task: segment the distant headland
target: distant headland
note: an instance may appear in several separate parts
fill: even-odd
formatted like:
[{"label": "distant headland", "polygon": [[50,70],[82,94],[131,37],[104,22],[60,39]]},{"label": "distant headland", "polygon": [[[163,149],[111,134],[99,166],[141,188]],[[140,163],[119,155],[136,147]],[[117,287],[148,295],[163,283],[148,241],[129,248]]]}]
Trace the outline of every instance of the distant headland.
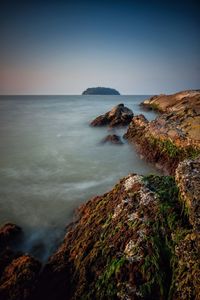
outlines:
[{"label": "distant headland", "polygon": [[100,87],[92,87],[94,88],[89,88],[85,90],[82,94],[83,95],[120,95],[120,93],[116,90],[112,88]]}]

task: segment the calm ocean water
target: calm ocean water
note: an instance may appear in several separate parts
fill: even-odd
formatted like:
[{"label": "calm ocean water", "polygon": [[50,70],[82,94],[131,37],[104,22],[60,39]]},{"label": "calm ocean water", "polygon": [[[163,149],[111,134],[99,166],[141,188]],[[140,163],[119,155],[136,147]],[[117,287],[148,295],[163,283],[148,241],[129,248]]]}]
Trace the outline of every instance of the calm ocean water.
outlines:
[{"label": "calm ocean water", "polygon": [[[143,174],[152,173],[157,173],[155,169],[141,160],[132,147],[126,143],[122,146],[106,145],[99,145],[100,140],[108,134],[107,128],[91,128],[88,123],[97,116],[109,110],[115,105],[123,103],[133,110],[135,114],[143,113],[149,119],[153,119],[156,115],[152,112],[145,112],[141,110],[138,104],[149,96],[12,96],[6,97],[0,96],[0,103],[0,224],[8,221],[13,222],[23,227],[25,234],[25,240],[19,247],[24,251],[31,252],[41,259],[45,259],[54,249],[56,244],[64,234],[64,228],[72,220],[73,212],[79,205],[93,196],[107,191],[122,177],[132,172]],[[116,131],[121,135],[126,131],[121,129]]]}]

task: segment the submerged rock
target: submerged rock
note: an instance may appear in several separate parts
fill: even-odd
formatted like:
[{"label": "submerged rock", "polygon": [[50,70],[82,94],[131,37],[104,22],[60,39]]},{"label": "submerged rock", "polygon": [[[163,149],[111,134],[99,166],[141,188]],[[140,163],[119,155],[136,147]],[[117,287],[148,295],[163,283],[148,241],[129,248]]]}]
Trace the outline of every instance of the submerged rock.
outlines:
[{"label": "submerged rock", "polygon": [[120,136],[113,134],[111,135],[107,135],[101,142],[102,144],[109,143],[118,145],[122,145],[123,143],[121,140]]},{"label": "submerged rock", "polygon": [[103,115],[101,115],[92,121],[90,125],[93,126],[107,126],[111,127],[124,126],[128,125],[131,121],[133,117],[133,111],[128,108],[123,105],[125,104],[120,104],[116,106],[111,110]]}]

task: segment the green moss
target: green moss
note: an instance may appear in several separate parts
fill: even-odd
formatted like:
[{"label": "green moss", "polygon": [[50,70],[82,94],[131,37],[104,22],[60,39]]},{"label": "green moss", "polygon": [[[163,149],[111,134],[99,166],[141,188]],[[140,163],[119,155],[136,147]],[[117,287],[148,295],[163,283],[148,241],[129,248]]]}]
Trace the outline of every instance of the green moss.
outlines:
[{"label": "green moss", "polygon": [[165,204],[177,202],[178,193],[179,191],[177,186],[175,182],[175,180],[173,176],[162,176],[152,175],[148,175],[143,177],[143,180],[145,184],[148,188],[154,192],[159,196],[161,203],[165,203],[163,202],[167,203]]},{"label": "green moss", "polygon": [[161,153],[166,153],[169,157],[169,158],[173,159],[177,158],[179,161],[184,159],[187,158],[193,158],[193,159],[199,156],[200,154],[200,149],[193,147],[195,146],[190,146],[183,148],[177,146],[170,140],[169,139],[163,140],[158,139],[152,136],[150,137],[148,137],[148,141],[154,148],[158,148]]},{"label": "green moss", "polygon": [[175,158],[179,156],[182,156],[184,152],[183,149],[179,148],[173,143],[169,140],[168,139],[164,140],[161,140],[156,138],[152,136],[148,138],[149,143],[154,147],[160,148],[159,149],[161,153],[167,153],[170,158]]},{"label": "green moss", "polygon": [[119,273],[122,266],[126,263],[126,258],[124,257],[120,257],[122,258],[116,258],[112,259],[108,265],[106,267],[102,275],[99,276],[99,278],[96,283],[95,287],[97,291],[98,299],[114,299],[116,296],[116,294],[118,291],[116,284],[115,276]]},{"label": "green moss", "polygon": [[[151,299],[151,295],[156,295],[157,298],[162,299],[171,299],[172,297],[174,286],[177,263],[177,258],[175,254],[175,246],[178,242],[190,230],[187,216],[183,215],[181,205],[178,199],[179,197],[179,191],[173,176],[160,176],[150,175],[143,178],[145,185],[157,195],[159,199],[159,209],[157,219],[152,223],[153,233],[147,238],[147,242],[152,250],[146,257],[141,269],[144,275],[146,274],[146,282],[140,286],[140,291],[145,299]],[[159,294],[154,294],[159,292]]]},{"label": "green moss", "polygon": [[144,277],[146,277],[146,282],[140,286],[140,291],[145,299],[149,299],[153,295],[157,296],[160,299],[167,299],[168,295],[169,288],[171,283],[171,275],[170,264],[171,254],[169,246],[165,241],[159,231],[155,231],[153,236],[148,237],[148,244],[154,251],[150,254],[146,255],[144,263],[141,268]]},{"label": "green moss", "polygon": [[200,149],[196,148],[190,146],[190,147],[187,148],[188,157],[192,159],[193,159],[197,158],[200,154]]},{"label": "green moss", "polygon": [[183,151],[183,150],[179,148],[173,143],[169,140],[162,140],[164,141],[160,141],[161,146],[159,147],[163,150],[162,151],[167,153],[168,154],[170,158],[174,158],[178,156],[182,155]]},{"label": "green moss", "polygon": [[156,111],[160,111],[159,105],[156,103],[149,103],[148,106],[149,108]]},{"label": "green moss", "polygon": [[[132,201],[134,207],[129,207],[119,217],[113,218],[113,212],[116,206],[119,202],[119,194],[123,184],[123,180],[118,188],[116,199],[110,192],[97,202],[98,206],[92,205],[90,218],[85,218],[86,225],[85,234],[81,233],[81,240],[76,244],[76,248],[72,250],[74,257],[76,257],[74,281],[80,282],[79,290],[75,291],[77,299],[85,299],[89,300],[94,299],[117,299],[118,295],[127,295],[127,286],[131,288],[134,287],[143,295],[143,299],[148,299],[171,300],[176,289],[177,279],[181,278],[179,270],[179,258],[175,252],[175,246],[182,242],[184,238],[190,231],[187,214],[184,213],[179,200],[179,191],[173,176],[160,176],[150,175],[143,178],[146,187],[158,195],[158,201],[153,202],[152,206],[152,210],[142,205],[140,207],[134,206],[137,201]],[[134,251],[137,246],[136,252],[141,253],[141,261],[132,261],[125,258],[123,252],[127,244],[131,238],[136,246],[132,251],[133,257],[137,255]],[[132,220],[126,217],[128,211],[128,216],[133,213],[137,212],[141,219]],[[137,200],[135,196],[139,197],[138,193],[133,193],[130,199]],[[137,231],[142,233],[139,244],[138,239]],[[109,200],[113,200],[114,204]],[[83,244],[86,243],[87,247]]]}]

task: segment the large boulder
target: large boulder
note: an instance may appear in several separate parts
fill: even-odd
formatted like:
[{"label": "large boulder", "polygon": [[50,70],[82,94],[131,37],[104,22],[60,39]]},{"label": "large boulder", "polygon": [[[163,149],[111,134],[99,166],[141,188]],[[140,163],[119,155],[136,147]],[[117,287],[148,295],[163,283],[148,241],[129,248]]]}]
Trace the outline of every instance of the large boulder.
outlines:
[{"label": "large boulder", "polygon": [[112,109],[112,110],[104,114],[99,116],[92,121],[90,125],[93,126],[107,126],[111,127],[124,126],[128,125],[131,121],[133,117],[133,111],[128,108],[123,105],[125,104],[120,104],[116,106]]}]

